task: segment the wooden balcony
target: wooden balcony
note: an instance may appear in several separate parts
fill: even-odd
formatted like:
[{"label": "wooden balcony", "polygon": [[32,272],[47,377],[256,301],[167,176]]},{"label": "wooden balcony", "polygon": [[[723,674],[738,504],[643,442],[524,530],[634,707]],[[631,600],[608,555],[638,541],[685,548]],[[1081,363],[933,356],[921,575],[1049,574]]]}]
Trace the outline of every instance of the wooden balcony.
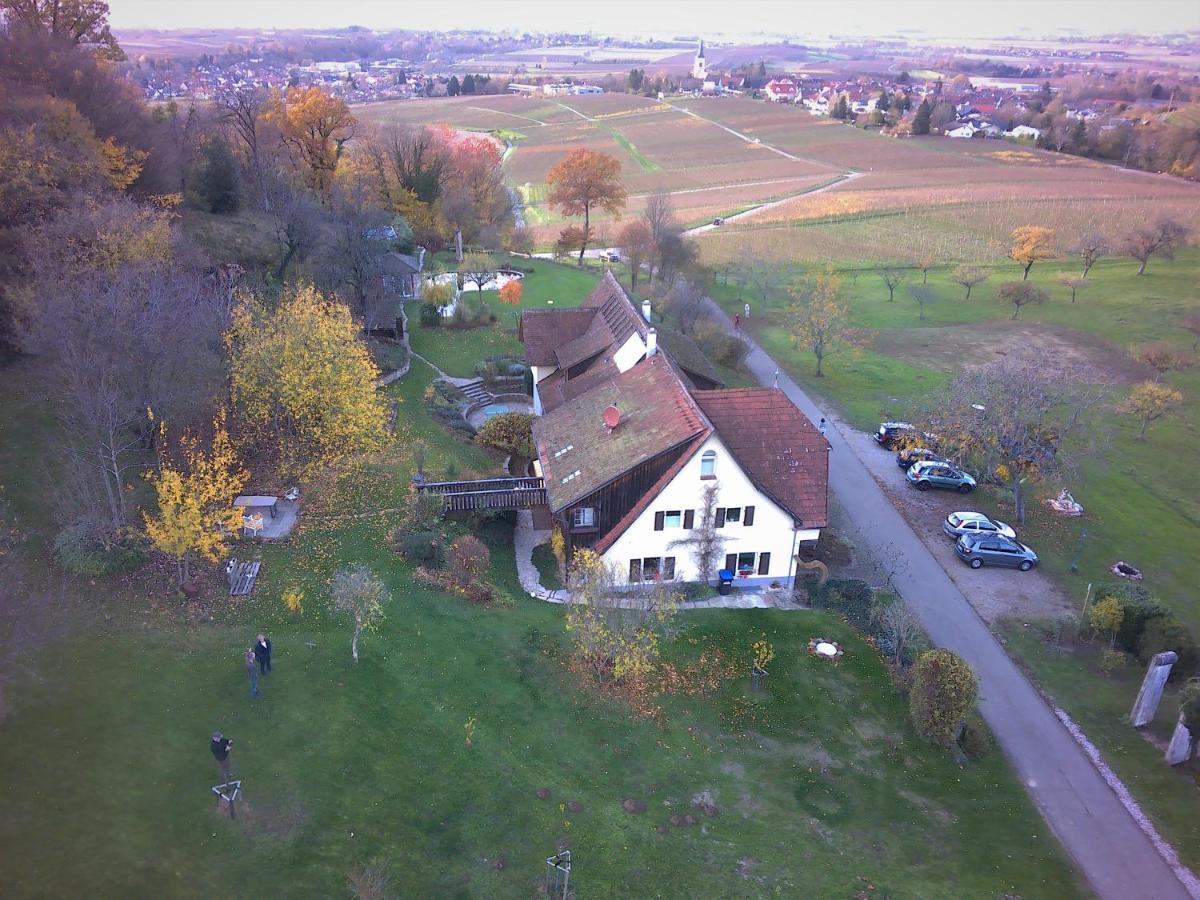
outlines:
[{"label": "wooden balcony", "polygon": [[530,509],[546,505],[547,497],[544,481],[541,477],[525,477],[521,478],[503,478],[465,481],[428,483],[417,486],[421,492],[442,495],[447,512],[468,512],[482,510],[509,510]]}]

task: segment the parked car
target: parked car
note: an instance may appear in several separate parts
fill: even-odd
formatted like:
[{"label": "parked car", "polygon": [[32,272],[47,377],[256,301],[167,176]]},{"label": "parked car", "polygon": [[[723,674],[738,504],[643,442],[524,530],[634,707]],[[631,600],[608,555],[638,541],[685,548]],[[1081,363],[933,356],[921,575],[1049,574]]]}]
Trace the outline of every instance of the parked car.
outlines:
[{"label": "parked car", "polygon": [[895,449],[902,440],[907,440],[915,435],[915,429],[911,424],[903,422],[889,422],[881,423],[878,430],[872,435],[873,439],[882,447],[889,450]]},{"label": "parked car", "polygon": [[953,463],[930,448],[922,447],[910,447],[897,452],[896,460],[899,467],[906,470],[916,463],[924,461],[930,462]]},{"label": "parked car", "polygon": [[952,464],[944,462],[916,462],[906,472],[906,480],[920,490],[927,490],[932,487],[954,489],[964,494],[969,493],[976,487],[975,479]]},{"label": "parked car", "polygon": [[724,223],[724,218],[720,217],[713,218],[712,225],[715,226],[722,226]]},{"label": "parked car", "polygon": [[1002,522],[990,518],[980,513],[965,511],[959,511],[949,514],[943,524],[943,530],[946,535],[955,540],[962,535],[993,535],[998,534],[1007,538],[1015,540],[1016,536],[1014,529]]},{"label": "parked car", "polygon": [[615,249],[601,254],[601,260],[612,263],[620,263],[622,258],[619,251]]},{"label": "parked car", "polygon": [[976,570],[986,564],[990,565],[1014,567],[1026,572],[1038,564],[1037,554],[1029,547],[1002,535],[964,534],[955,542],[955,553]]}]

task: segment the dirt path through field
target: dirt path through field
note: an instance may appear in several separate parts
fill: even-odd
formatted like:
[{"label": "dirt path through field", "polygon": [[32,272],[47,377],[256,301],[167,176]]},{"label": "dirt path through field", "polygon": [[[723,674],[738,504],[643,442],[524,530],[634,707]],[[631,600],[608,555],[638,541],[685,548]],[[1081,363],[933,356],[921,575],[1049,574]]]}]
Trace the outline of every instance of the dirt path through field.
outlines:
[{"label": "dirt path through field", "polygon": [[[859,177],[864,173],[856,172],[850,172],[835,178],[828,183],[812,190],[801,191],[783,198],[765,203],[724,218],[724,224],[731,224],[770,210],[789,202],[799,196],[810,196],[821,193]],[[710,231],[720,226],[710,223],[683,232],[685,236],[693,236]]]}]

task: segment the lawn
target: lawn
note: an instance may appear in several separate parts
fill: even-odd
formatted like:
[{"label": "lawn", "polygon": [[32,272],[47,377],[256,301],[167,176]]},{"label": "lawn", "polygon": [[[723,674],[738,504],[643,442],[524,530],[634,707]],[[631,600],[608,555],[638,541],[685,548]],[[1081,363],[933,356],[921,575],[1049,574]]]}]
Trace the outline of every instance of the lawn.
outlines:
[{"label": "lawn", "polygon": [[[1165,380],[1186,396],[1177,414],[1152,425],[1146,441],[1137,440],[1137,425],[1116,415],[1111,407],[1128,392],[1130,382],[1153,374],[1135,364],[1126,353],[1131,344],[1166,339],[1186,352],[1193,342],[1178,325],[1184,313],[1197,308],[1194,290],[1200,250],[1181,251],[1174,262],[1154,260],[1142,278],[1131,259],[1102,259],[1075,305],[1053,277],[1078,270],[1069,262],[1038,263],[1030,277],[1052,295],[1047,305],[1023,309],[1016,327],[995,297],[996,283],[1013,278],[1013,265],[993,267],[991,281],[975,289],[968,303],[945,269],[931,271],[929,283],[939,295],[922,322],[903,285],[890,304],[882,281],[858,262],[843,272],[843,291],[865,349],[828,357],[823,378],[813,377],[813,358],[793,348],[783,327],[784,297],[753,298],[750,331],[804,385],[860,429],[873,429],[882,418],[904,418],[923,395],[947,383],[962,361],[994,358],[999,354],[1033,347],[1048,360],[1061,355],[1088,367],[1096,376],[1111,380],[1112,401],[1092,421],[1103,437],[1101,453],[1083,462],[1070,487],[1088,511],[1084,519],[1063,521],[1033,503],[1021,535],[1038,551],[1044,567],[1068,595],[1081,601],[1088,584],[1111,580],[1107,567],[1120,558],[1132,562],[1147,574],[1143,584],[1200,635],[1200,602],[1194,588],[1200,581],[1200,557],[1195,536],[1200,510],[1194,485],[1200,422],[1200,370],[1170,373]],[[1130,731],[1124,721],[1137,690],[1137,672],[1109,680],[1097,675],[1093,661],[1048,651],[1017,628],[1008,650],[1081,725],[1160,827],[1193,866],[1200,865],[1200,843],[1191,822],[1197,798],[1194,779],[1163,766],[1160,754]],[[729,312],[739,311],[749,289],[719,284],[713,292]],[[981,509],[1007,517],[1012,513],[1004,499],[984,491],[976,500]]]},{"label": "lawn", "polygon": [[[410,342],[413,350],[454,377],[470,377],[474,375],[475,364],[489,356],[507,354],[523,357],[523,348],[516,336],[520,313],[524,309],[578,306],[603,274],[597,270],[536,259],[513,258],[503,260],[529,271],[522,281],[523,292],[520,304],[515,306],[501,303],[496,291],[484,291],[482,295],[497,318],[496,322],[473,328],[424,327],[420,325],[417,304],[409,304]],[[474,293],[474,289],[468,285],[464,294]]]}]

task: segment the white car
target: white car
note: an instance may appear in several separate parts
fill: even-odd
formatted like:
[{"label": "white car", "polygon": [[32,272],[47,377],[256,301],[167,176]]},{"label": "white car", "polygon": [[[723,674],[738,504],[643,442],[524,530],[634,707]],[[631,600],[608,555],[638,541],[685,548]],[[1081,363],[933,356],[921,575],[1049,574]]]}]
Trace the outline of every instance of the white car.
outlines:
[{"label": "white car", "polygon": [[1015,539],[1016,535],[1015,530],[1003,522],[992,520],[988,517],[980,513],[967,511],[957,511],[948,515],[943,525],[943,532],[954,541],[964,535],[994,535],[998,534],[1010,539]]}]

